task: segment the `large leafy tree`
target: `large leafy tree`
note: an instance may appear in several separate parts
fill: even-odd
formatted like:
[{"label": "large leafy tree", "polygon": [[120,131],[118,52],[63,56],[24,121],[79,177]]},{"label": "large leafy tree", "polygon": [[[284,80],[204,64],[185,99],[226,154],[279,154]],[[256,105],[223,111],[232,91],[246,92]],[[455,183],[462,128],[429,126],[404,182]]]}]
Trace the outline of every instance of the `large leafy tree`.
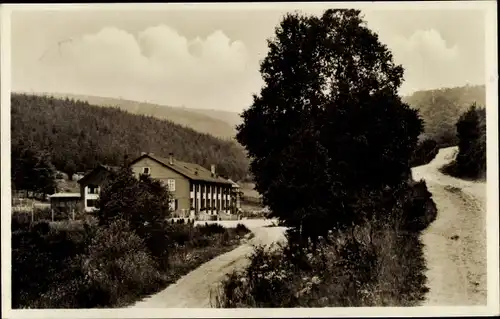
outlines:
[{"label": "large leafy tree", "polygon": [[457,167],[457,174],[460,176],[477,178],[486,171],[486,113],[484,108],[478,108],[476,104],[472,104],[467,111],[462,114],[456,124],[459,150],[456,161]]},{"label": "large leafy tree", "polygon": [[358,10],[328,10],[320,17],[303,15],[296,13],[287,14],[276,29],[274,37],[268,40],[269,53],[262,62],[260,71],[265,84],[259,95],[255,95],[253,105],[242,114],[244,122],[238,128],[237,139],[247,150],[251,158],[251,170],[256,180],[256,187],[274,214],[289,225],[316,236],[334,227],[346,227],[361,220],[364,215],[354,210],[355,204],[366,190],[380,189],[406,181],[410,177],[409,161],[422,129],[422,122],[417,113],[402,102],[396,92],[402,82],[403,68],[392,61],[392,56],[387,47],[379,42],[377,35],[366,27]]},{"label": "large leafy tree", "polygon": [[169,203],[171,195],[162,183],[145,175],[141,175],[137,179],[133,174],[130,168],[124,167],[118,171],[110,173],[109,177],[101,192],[98,202],[99,213],[98,214],[101,224],[106,225],[115,220],[124,220],[128,221],[132,229],[138,233],[141,237],[145,237],[149,236],[150,232],[155,229],[163,229],[170,214],[170,208]]}]

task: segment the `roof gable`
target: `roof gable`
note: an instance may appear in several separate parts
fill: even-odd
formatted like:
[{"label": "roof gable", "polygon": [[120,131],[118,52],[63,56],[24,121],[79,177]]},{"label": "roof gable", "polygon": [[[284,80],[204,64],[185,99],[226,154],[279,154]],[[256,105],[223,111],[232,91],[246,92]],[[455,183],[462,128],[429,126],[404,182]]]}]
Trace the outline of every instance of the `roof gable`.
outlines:
[{"label": "roof gable", "polygon": [[77,181],[80,184],[84,184],[90,179],[98,174],[103,171],[108,172],[116,171],[120,168],[119,167],[104,165],[101,164],[86,174],[82,178]]},{"label": "roof gable", "polygon": [[213,177],[209,170],[197,164],[184,162],[175,159],[171,165],[169,159],[164,158],[149,154],[143,154],[128,165],[132,165],[137,162],[146,157],[151,159],[166,167],[171,169],[184,176],[191,180],[202,181],[214,183],[225,184],[231,184],[230,182],[218,176]]}]

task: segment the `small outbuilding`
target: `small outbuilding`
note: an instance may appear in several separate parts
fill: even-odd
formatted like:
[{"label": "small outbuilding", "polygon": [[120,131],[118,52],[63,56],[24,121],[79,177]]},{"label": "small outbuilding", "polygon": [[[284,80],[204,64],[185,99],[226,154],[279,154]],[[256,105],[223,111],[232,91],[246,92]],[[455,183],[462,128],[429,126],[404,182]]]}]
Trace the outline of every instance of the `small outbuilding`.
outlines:
[{"label": "small outbuilding", "polygon": [[50,201],[51,209],[56,210],[62,212],[67,212],[69,213],[74,210],[78,210],[81,205],[81,193],[56,193],[48,196]]}]

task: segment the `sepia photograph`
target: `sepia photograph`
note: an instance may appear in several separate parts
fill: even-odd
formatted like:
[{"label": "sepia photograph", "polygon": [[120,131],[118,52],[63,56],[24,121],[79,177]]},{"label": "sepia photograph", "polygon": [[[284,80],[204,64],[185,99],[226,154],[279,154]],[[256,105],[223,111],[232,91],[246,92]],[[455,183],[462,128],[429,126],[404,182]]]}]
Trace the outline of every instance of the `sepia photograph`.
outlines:
[{"label": "sepia photograph", "polygon": [[497,2],[493,1],[449,2],[389,2],[247,3],[1,5],[2,223],[2,307],[6,318],[108,318],[225,316],[230,317],[293,316],[340,316],[472,314],[499,315]]}]

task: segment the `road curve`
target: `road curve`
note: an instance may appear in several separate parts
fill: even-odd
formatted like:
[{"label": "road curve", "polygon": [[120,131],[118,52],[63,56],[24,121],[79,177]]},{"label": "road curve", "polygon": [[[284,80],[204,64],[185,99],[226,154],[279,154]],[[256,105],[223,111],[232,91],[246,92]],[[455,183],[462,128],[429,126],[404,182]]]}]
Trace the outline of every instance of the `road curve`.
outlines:
[{"label": "road curve", "polygon": [[250,221],[246,223],[242,221],[256,235],[246,243],[229,252],[219,256],[207,262],[178,280],[176,283],[169,286],[162,291],[138,302],[131,306],[131,308],[207,308],[211,307],[211,291],[219,285],[226,275],[234,270],[243,269],[247,265],[249,261],[247,257],[252,253],[254,245],[264,245],[269,246],[274,243],[284,240],[284,227],[265,227],[262,225],[256,225]]},{"label": "road curve", "polygon": [[487,274],[486,203],[486,183],[466,181],[445,175],[438,169],[456,157],[457,147],[451,147],[440,150],[435,159],[428,164],[413,168],[412,173],[415,180],[424,179],[436,205],[438,210],[437,218],[423,233],[421,238],[424,245],[424,253],[427,263],[427,284],[430,289],[423,306],[454,306],[487,305],[487,299]]}]

